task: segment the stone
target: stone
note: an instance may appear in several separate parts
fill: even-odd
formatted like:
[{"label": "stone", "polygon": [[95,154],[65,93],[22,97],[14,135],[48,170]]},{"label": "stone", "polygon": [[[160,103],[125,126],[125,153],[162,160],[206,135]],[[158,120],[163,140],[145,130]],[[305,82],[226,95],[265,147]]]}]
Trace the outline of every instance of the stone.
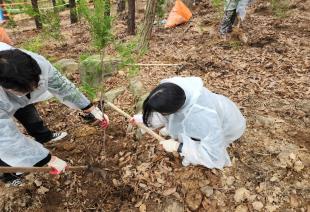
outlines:
[{"label": "stone", "polygon": [[96,87],[100,85],[103,81],[103,80],[117,72],[121,65],[121,60],[120,60],[116,58],[110,58],[108,57],[104,58],[101,62],[101,56],[99,55],[93,55],[83,60],[80,64],[80,73],[81,81],[88,84],[93,87]]},{"label": "stone", "polygon": [[40,187],[42,185],[42,181],[38,180],[35,180],[34,183],[37,187]]},{"label": "stone", "polygon": [[235,202],[239,203],[249,198],[250,196],[250,191],[243,187],[238,189],[237,189],[235,193],[234,198]]},{"label": "stone", "polygon": [[74,74],[79,72],[79,64],[73,59],[62,59],[54,63],[55,69],[56,68],[67,77],[70,79],[73,75]]},{"label": "stone", "polygon": [[66,151],[71,151],[75,149],[76,145],[75,143],[64,143],[63,145],[63,149]]},{"label": "stone", "polygon": [[107,92],[103,95],[105,100],[109,102],[112,102],[113,103],[116,98],[124,93],[126,89],[125,87],[117,87],[119,88],[111,89],[111,90]]},{"label": "stone", "polygon": [[43,186],[42,186],[37,190],[38,194],[44,194],[48,192],[49,190],[49,189]]},{"label": "stone", "polygon": [[233,185],[234,181],[235,183],[235,178],[232,176],[228,176],[230,177],[227,177],[226,181],[226,185],[230,186]]},{"label": "stone", "polygon": [[96,128],[95,127],[87,126],[81,126],[83,127],[79,127],[75,129],[73,135],[77,138],[83,137],[87,137],[91,135],[96,134],[98,132]]},{"label": "stone", "polygon": [[184,205],[177,201],[173,199],[168,199],[164,205],[164,207],[162,211],[165,212],[184,212]]},{"label": "stone", "polygon": [[142,82],[137,78],[133,78],[135,79],[131,79],[130,82],[129,89],[133,94],[136,97],[140,97],[145,91],[145,89]]},{"label": "stone", "polygon": [[236,207],[235,212],[247,212],[248,210],[247,206],[243,205],[240,205]]},{"label": "stone", "polygon": [[198,209],[200,206],[202,202],[203,197],[200,191],[195,190],[191,190],[186,194],[186,198],[185,201],[189,208],[194,211]]},{"label": "stone", "polygon": [[262,202],[258,201],[256,201],[252,203],[253,209],[259,211],[261,211],[264,206]]},{"label": "stone", "polygon": [[207,186],[203,187],[200,189],[203,194],[207,197],[211,197],[213,195],[214,191],[212,187],[210,186]]},{"label": "stone", "polygon": [[308,115],[310,115],[310,101],[308,100],[300,100],[302,101],[298,101],[296,105],[298,109],[302,110],[303,111]]},{"label": "stone", "polygon": [[140,113],[142,110],[144,100],[148,97],[149,93],[148,93],[146,94],[145,94],[140,97],[139,98],[139,99],[136,105],[135,111],[136,113]]},{"label": "stone", "polygon": [[301,172],[304,168],[304,167],[303,163],[299,160],[295,162],[294,165],[293,169],[297,172]]}]

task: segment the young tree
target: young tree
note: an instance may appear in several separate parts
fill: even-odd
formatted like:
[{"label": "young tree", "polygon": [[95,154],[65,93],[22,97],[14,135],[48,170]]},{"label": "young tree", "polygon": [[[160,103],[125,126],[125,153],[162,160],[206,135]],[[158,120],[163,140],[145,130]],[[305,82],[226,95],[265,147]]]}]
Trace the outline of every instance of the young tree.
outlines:
[{"label": "young tree", "polygon": [[36,28],[38,29],[42,29],[42,24],[40,18],[40,14],[38,5],[38,1],[36,0],[31,0],[32,7],[35,14],[34,16],[35,20]]},{"label": "young tree", "polygon": [[144,49],[148,47],[149,41],[151,37],[152,29],[156,14],[157,0],[148,0],[145,14],[144,21],[141,33],[139,38],[138,49]]},{"label": "young tree", "polygon": [[79,22],[78,21],[76,8],[76,4],[75,0],[69,0],[70,16],[70,18],[71,24]]},{"label": "young tree", "polygon": [[135,35],[135,0],[128,0],[128,33],[131,35]]}]

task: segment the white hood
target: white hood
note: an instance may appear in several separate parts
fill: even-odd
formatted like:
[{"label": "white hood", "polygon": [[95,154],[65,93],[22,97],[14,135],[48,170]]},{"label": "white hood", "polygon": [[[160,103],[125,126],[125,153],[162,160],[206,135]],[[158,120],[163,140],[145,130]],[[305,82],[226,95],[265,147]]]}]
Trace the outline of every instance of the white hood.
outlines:
[{"label": "white hood", "polygon": [[167,82],[176,84],[184,90],[186,96],[186,100],[182,108],[183,109],[192,105],[196,103],[198,101],[197,100],[201,94],[203,87],[203,82],[201,78],[197,77],[172,77],[174,78],[165,79],[160,82],[161,84],[163,83],[167,83]]}]

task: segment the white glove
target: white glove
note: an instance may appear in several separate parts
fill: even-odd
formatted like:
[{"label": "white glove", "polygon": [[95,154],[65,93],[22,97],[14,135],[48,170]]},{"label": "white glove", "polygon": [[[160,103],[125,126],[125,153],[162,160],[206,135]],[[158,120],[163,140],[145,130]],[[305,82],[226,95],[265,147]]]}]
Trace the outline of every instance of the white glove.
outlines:
[{"label": "white glove", "polygon": [[53,169],[50,172],[50,174],[55,175],[59,174],[65,171],[66,167],[67,167],[67,163],[64,161],[55,156],[52,156],[51,159],[47,165]]},{"label": "white glove", "polygon": [[129,121],[131,124],[143,123],[143,115],[141,114],[137,114],[133,116]]},{"label": "white glove", "polygon": [[163,136],[164,137],[170,136],[169,135],[168,131],[166,127],[163,127],[163,128],[159,130],[159,134]]},{"label": "white glove", "polygon": [[103,119],[103,114],[101,110],[97,107],[92,107],[91,111],[90,112],[96,119],[102,121]]},{"label": "white glove", "polygon": [[100,121],[100,126],[105,129],[106,128],[109,126],[109,119],[107,115],[102,113],[102,111],[97,107],[92,107],[90,111],[90,112],[96,119]]},{"label": "white glove", "polygon": [[164,151],[171,152],[177,152],[178,148],[180,144],[180,143],[176,141],[173,139],[168,139],[170,140],[165,140],[160,142],[161,145],[163,145],[163,148],[166,150]]}]

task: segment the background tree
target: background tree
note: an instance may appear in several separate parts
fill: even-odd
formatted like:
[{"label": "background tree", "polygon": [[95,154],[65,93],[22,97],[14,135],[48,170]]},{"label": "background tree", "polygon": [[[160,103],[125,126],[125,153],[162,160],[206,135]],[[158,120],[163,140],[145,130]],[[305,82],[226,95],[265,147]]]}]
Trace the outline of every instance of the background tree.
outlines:
[{"label": "background tree", "polygon": [[142,29],[139,39],[138,45],[138,49],[144,49],[148,47],[149,41],[151,37],[152,30],[154,21],[155,20],[157,4],[157,0],[148,0],[147,3],[146,9],[143,26]]},{"label": "background tree", "polygon": [[42,24],[40,18],[40,14],[38,5],[38,1],[36,0],[31,0],[32,7],[34,14],[35,24],[37,29],[42,29]]},{"label": "background tree", "polygon": [[135,35],[135,0],[128,0],[128,33],[131,35]]}]

